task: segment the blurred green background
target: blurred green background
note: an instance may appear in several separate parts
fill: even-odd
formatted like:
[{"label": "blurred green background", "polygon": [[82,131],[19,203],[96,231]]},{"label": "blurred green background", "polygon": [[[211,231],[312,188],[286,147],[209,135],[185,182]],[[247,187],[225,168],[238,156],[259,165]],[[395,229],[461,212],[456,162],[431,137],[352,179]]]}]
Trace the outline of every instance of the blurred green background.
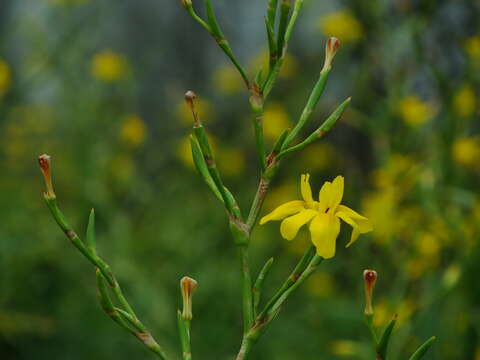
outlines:
[{"label": "blurred green background", "polygon": [[[107,317],[97,305],[94,270],[71,246],[53,222],[41,196],[44,186],[35,160],[41,152],[52,155],[58,202],[78,232],[83,234],[90,208],[96,208],[98,252],[111,264],[138,314],[169,353],[180,354],[174,315],[181,302],[178,281],[185,274],[197,279],[200,286],[194,297],[193,350],[197,359],[231,359],[239,348],[242,326],[238,264],[222,208],[194,171],[188,146],[191,119],[182,99],[186,89],[196,91],[201,114],[215,145],[221,172],[243,208],[249,206],[258,178],[248,99],[240,78],[210,37],[185,12],[177,0],[1,0],[0,5],[0,197],[0,359],[153,359],[152,355]],[[407,358],[419,344],[432,335],[439,337],[426,359],[480,359],[480,248],[479,241],[480,200],[478,193],[480,166],[479,104],[480,64],[480,2],[476,0],[364,0],[324,1],[307,0],[290,44],[286,65],[268,103],[265,118],[265,133],[270,145],[283,129],[297,120],[322,65],[326,36],[337,36],[342,42],[327,88],[309,125],[312,131],[345,97],[352,96],[352,105],[331,133],[318,143],[287,158],[267,198],[262,215],[298,195],[299,174],[310,171],[315,193],[323,182],[341,173],[346,179],[345,203],[367,215],[376,229],[347,250],[341,245],[335,258],[322,264],[318,272],[292,297],[254,351],[252,359],[374,359],[364,321],[362,270],[371,267],[380,273],[375,300],[376,325],[383,328],[395,312],[400,316],[390,352],[392,360]],[[214,6],[232,47],[251,75],[267,59],[263,19],[267,1],[215,1]],[[265,290],[271,295],[290,271],[309,242],[306,232],[290,244],[280,238],[277,222],[255,229],[251,249],[252,270],[256,273],[270,255],[276,260]],[[345,245],[350,232],[344,226],[338,242]],[[204,13],[200,0],[192,0],[200,15]]]}]

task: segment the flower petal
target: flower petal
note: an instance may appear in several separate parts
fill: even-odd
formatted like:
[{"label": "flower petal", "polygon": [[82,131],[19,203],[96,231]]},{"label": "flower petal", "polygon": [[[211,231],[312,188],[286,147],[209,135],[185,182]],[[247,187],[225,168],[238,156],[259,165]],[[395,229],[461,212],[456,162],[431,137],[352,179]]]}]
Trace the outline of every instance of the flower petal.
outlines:
[{"label": "flower petal", "polygon": [[299,229],[313,218],[318,212],[314,210],[308,209],[304,209],[297,214],[289,217],[283,220],[280,227],[280,230],[282,237],[288,240],[292,240],[297,234]]},{"label": "flower petal", "polygon": [[[334,214],[353,227],[350,242],[345,246],[348,247],[354,243],[358,238],[360,234],[368,233],[373,230],[373,228],[369,220],[365,217],[357,213],[353,210],[345,206],[341,205],[337,209],[338,211]],[[342,211],[338,210],[342,209]]]},{"label": "flower petal", "polygon": [[310,230],[313,243],[316,247],[318,255],[326,259],[334,257],[336,248],[336,242],[340,229],[340,220],[331,214],[324,213],[320,213],[310,222]]},{"label": "flower petal", "polygon": [[336,208],[341,202],[343,197],[344,189],[344,177],[342,176],[337,176],[333,181],[331,187],[331,194],[329,208],[331,208],[333,213],[334,212]]},{"label": "flower petal", "polygon": [[319,193],[319,203],[320,211],[323,212],[328,208],[331,201],[331,189],[332,183],[328,181],[326,181],[322,186]]},{"label": "flower petal", "polygon": [[303,198],[305,202],[313,202],[312,193],[311,188],[309,182],[310,175],[308,174],[302,174],[301,177],[301,193]]},{"label": "flower petal", "polygon": [[262,225],[269,221],[281,220],[288,216],[289,216],[301,211],[304,207],[304,202],[300,200],[294,200],[296,201],[291,201],[281,205],[265,216],[260,220],[260,225]]}]

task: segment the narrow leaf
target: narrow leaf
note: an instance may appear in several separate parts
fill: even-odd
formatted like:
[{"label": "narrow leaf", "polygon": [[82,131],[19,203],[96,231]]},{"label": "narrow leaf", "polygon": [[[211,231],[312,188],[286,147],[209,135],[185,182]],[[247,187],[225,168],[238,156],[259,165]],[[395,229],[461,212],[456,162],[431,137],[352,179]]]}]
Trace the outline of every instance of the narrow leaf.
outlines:
[{"label": "narrow leaf", "polygon": [[221,30],[215,15],[213,7],[211,3],[211,0],[205,0],[206,13],[207,15],[208,22],[210,26],[212,35],[217,38],[217,41],[220,40],[224,39],[224,36]]},{"label": "narrow leaf", "polygon": [[377,352],[381,357],[382,359],[386,359],[388,346],[392,332],[396,322],[398,316],[395,314],[393,318],[387,326],[383,333],[377,346]]},{"label": "narrow leaf", "polygon": [[204,156],[196,139],[191,135],[190,137],[190,141],[192,153],[192,157],[195,165],[198,171],[208,186],[214,194],[219,200],[223,201],[222,197],[216,185],[211,176],[207,166],[205,160]]},{"label": "narrow leaf", "polygon": [[264,265],[259,274],[254,284],[253,288],[254,310],[255,317],[256,315],[258,307],[261,297],[261,293],[263,288],[263,284],[265,279],[268,275],[272,266],[274,259],[270,258]]},{"label": "narrow leaf", "polygon": [[87,247],[91,250],[93,254],[96,254],[96,247],[95,226],[95,213],[93,207],[90,213],[86,232],[86,243]]},{"label": "narrow leaf", "polygon": [[418,360],[423,358],[423,357],[436,339],[436,337],[434,336],[430,337],[425,343],[421,345],[409,359],[410,360]]}]

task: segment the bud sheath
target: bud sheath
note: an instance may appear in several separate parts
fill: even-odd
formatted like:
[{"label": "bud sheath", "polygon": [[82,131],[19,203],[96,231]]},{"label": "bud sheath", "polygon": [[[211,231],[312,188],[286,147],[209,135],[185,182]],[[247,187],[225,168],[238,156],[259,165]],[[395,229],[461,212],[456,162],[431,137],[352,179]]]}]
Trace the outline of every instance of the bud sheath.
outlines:
[{"label": "bud sheath", "polygon": [[365,315],[373,315],[373,312],[372,299],[374,287],[377,279],[377,275],[376,271],[372,270],[365,270],[363,274],[365,287],[365,309],[364,311]]},{"label": "bud sheath", "polygon": [[192,313],[192,295],[197,286],[197,281],[189,277],[186,276],[181,279],[180,284],[183,302],[183,309],[182,316],[184,320],[191,320],[193,316]]}]

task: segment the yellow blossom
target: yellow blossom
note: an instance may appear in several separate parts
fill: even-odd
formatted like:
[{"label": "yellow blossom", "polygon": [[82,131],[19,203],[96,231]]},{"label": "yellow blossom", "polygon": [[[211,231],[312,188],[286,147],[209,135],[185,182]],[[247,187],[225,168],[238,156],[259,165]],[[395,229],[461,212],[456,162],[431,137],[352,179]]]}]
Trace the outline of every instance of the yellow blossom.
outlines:
[{"label": "yellow blossom", "polygon": [[465,84],[460,88],[454,96],[453,101],[453,107],[455,111],[459,116],[466,117],[472,116],[476,109],[476,97],[474,89],[471,85]]},{"label": "yellow blossom", "polygon": [[125,76],[127,66],[125,58],[120,54],[114,52],[110,50],[104,50],[94,55],[92,59],[91,68],[92,75],[98,79],[104,81],[108,82],[112,82],[117,81],[121,79]]},{"label": "yellow blossom", "polygon": [[421,100],[417,96],[411,95],[407,96],[400,101],[399,108],[399,112],[401,117],[406,124],[412,126],[417,126],[421,125],[425,123],[429,120],[435,115],[435,111],[432,105]]},{"label": "yellow blossom", "polygon": [[288,202],[278,207],[259,221],[261,225],[273,220],[283,220],[280,227],[280,231],[283,238],[290,240],[294,239],[302,226],[310,223],[309,229],[311,234],[311,239],[317,250],[317,254],[326,259],[334,257],[336,246],[336,240],[339,234],[340,228],[340,219],[352,226],[353,230],[347,247],[354,243],[360,234],[366,233],[371,231],[372,227],[368,219],[346,206],[340,204],[343,198],[344,186],[344,177],[338,176],[331,182],[325,182],[320,191],[319,196],[319,201],[314,201],[309,181],[309,174],[305,174],[301,176],[301,193],[304,200],[297,200]]},{"label": "yellow blossom", "polygon": [[319,27],[321,31],[325,36],[338,38],[341,42],[353,42],[363,38],[363,26],[354,16],[350,11],[345,10],[341,10],[321,17],[319,23]]},{"label": "yellow blossom", "polygon": [[11,84],[11,73],[9,65],[4,60],[0,59],[0,96],[4,95],[9,89]]},{"label": "yellow blossom", "polygon": [[244,84],[242,79],[239,74],[237,69],[231,65],[224,65],[226,66],[219,67],[217,71],[214,73],[213,78],[216,87],[221,91],[227,94],[235,93],[243,90]]},{"label": "yellow blossom", "polygon": [[264,112],[263,120],[264,124],[264,133],[265,137],[273,141],[276,140],[285,129],[289,128],[290,124],[289,117],[284,107],[279,103],[270,103],[266,108]]},{"label": "yellow blossom", "polygon": [[453,158],[458,164],[469,167],[474,166],[478,166],[480,163],[480,141],[479,137],[462,137],[455,140],[452,149],[452,154]]},{"label": "yellow blossom", "polygon": [[475,59],[479,59],[480,57],[480,35],[476,35],[469,38],[465,41],[465,49],[468,55],[473,58]]},{"label": "yellow blossom", "polygon": [[144,143],[146,136],[146,127],[143,120],[137,115],[133,114],[125,117],[121,126],[120,130],[120,134],[123,141],[128,145],[132,147],[137,147],[143,143]]}]

